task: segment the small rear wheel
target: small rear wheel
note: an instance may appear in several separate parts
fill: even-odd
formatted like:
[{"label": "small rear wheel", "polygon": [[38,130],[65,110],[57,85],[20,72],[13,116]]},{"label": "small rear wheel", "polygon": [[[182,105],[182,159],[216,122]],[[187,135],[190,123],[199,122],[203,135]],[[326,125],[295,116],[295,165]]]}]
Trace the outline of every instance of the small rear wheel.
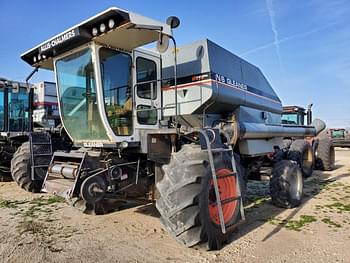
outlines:
[{"label": "small rear wheel", "polygon": [[272,177],[270,181],[270,193],[272,200],[273,204],[279,207],[287,208],[291,208],[299,206],[301,204],[303,195],[303,178],[301,170],[299,166],[295,162],[288,160],[283,160],[276,163],[273,168],[272,173]]},{"label": "small rear wheel", "polygon": [[311,145],[304,140],[296,140],[294,141],[293,141],[290,147],[288,154],[288,159],[294,161],[300,166],[303,176],[306,178],[311,176],[313,172],[313,169],[315,161],[315,157],[313,149]]}]

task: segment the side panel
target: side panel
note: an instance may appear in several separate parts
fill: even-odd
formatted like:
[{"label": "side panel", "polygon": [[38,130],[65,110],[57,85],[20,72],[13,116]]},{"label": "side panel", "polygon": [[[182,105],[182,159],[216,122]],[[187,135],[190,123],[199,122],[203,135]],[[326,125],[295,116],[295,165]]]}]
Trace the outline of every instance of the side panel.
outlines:
[{"label": "side panel", "polygon": [[[204,80],[192,84],[192,83],[180,85],[177,86],[177,90],[178,114],[181,115],[187,115],[191,114],[195,112],[209,101],[213,96],[213,88],[211,84],[211,80]],[[162,88],[163,98],[164,116],[175,116],[175,90],[174,86],[166,86]]]},{"label": "side panel", "polygon": [[283,143],[282,137],[276,137],[278,138],[266,139],[258,139],[244,140],[240,140],[238,144],[239,146],[240,153],[243,155],[252,156],[265,154],[273,152],[273,148],[274,146],[278,146],[282,147]]}]

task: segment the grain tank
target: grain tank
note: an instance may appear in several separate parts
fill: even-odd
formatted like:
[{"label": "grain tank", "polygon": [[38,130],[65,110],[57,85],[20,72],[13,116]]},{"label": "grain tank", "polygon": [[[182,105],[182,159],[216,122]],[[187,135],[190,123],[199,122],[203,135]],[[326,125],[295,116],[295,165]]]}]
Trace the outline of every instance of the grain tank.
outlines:
[{"label": "grain tank", "polygon": [[[318,122],[317,131],[314,127],[281,125],[282,104],[278,96],[259,68],[209,40],[205,39],[178,48],[177,69],[177,98],[179,119],[180,123],[196,127],[211,126],[219,119],[226,119],[230,114],[234,115],[239,124],[241,153],[248,155],[255,155],[270,152],[273,145],[281,145],[283,137],[313,135],[323,128],[323,123]],[[174,89],[172,81],[173,71],[173,49],[162,56],[163,72],[163,77],[166,81],[163,87],[164,115],[171,116],[175,115],[174,104]]]}]

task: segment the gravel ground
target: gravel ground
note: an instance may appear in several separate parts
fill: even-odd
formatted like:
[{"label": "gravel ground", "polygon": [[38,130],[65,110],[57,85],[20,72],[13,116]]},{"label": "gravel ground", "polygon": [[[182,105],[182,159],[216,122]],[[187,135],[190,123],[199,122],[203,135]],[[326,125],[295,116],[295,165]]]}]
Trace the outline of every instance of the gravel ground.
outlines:
[{"label": "gravel ground", "polygon": [[0,183],[0,262],[171,262],[350,262],[350,151],[339,149],[336,153],[336,170],[329,172],[314,172],[314,175],[305,181],[306,195],[302,206],[294,209],[284,210],[272,206],[268,197],[268,182],[249,182],[249,189],[248,193],[249,203],[246,208],[247,220],[241,225],[229,244],[219,251],[206,251],[200,248],[191,249],[183,247],[170,237],[159,222],[159,215],[152,204],[132,208],[99,216],[86,215],[68,205],[59,198],[43,194],[32,194],[21,191],[14,182]]}]

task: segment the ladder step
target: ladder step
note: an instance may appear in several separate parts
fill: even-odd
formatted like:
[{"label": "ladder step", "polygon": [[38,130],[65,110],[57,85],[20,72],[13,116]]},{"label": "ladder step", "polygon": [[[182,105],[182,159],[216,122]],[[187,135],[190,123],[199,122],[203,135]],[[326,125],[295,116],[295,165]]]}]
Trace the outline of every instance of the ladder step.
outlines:
[{"label": "ladder step", "polygon": [[[213,152],[227,152],[231,151],[232,153],[232,149],[222,148],[215,148],[210,150]],[[206,148],[204,151],[208,151]]]},{"label": "ladder step", "polygon": [[50,142],[44,143],[34,143],[32,142],[33,147],[35,145],[51,145],[51,143]]},{"label": "ladder step", "polygon": [[[238,197],[234,197],[221,200],[221,203],[222,205],[225,204],[236,201],[241,199],[241,196],[236,196]],[[217,204],[217,202],[211,202],[208,204]]]},{"label": "ladder step", "polygon": [[34,152],[33,157],[40,156],[52,156],[52,154],[51,153],[43,154],[35,154]]},{"label": "ladder step", "polygon": [[48,168],[50,166],[48,165],[35,165],[31,166],[35,169],[36,168],[46,168],[44,167]]},{"label": "ladder step", "polygon": [[218,177],[217,176],[217,180],[223,179],[227,177],[234,176],[236,177],[237,175],[238,174],[234,172],[232,173],[226,174],[222,176]]},{"label": "ladder step", "polygon": [[229,203],[235,201],[242,199],[241,198],[241,196],[236,196],[238,197],[228,198],[221,201],[223,205],[224,204]]}]

